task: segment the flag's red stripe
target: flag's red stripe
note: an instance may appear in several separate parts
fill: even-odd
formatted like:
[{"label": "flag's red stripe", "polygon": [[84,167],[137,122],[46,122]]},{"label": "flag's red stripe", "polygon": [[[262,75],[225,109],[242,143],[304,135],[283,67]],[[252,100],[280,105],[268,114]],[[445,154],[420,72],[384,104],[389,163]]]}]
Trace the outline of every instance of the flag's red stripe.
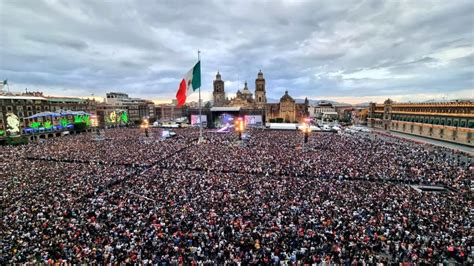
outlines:
[{"label": "flag's red stripe", "polygon": [[178,107],[185,104],[186,100],[186,84],[185,79],[181,79],[183,80],[180,83],[180,85],[178,91],[176,95],[177,103],[178,101],[177,105]]}]

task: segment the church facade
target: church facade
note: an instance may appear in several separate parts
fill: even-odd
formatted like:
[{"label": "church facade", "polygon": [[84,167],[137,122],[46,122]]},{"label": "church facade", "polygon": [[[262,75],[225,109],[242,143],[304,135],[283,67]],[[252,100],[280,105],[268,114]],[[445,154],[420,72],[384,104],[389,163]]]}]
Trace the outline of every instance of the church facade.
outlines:
[{"label": "church facade", "polygon": [[266,122],[280,121],[289,122],[300,122],[304,117],[308,116],[308,108],[309,106],[307,98],[303,103],[297,103],[289,94],[287,90],[278,103],[268,103],[266,95],[266,86],[265,79],[261,70],[260,70],[255,81],[255,85],[254,94],[249,90],[247,82],[245,82],[244,88],[238,90],[235,97],[230,99],[226,97],[224,82],[219,71],[216,75],[216,77],[213,83],[213,106],[225,108],[227,107],[240,108],[241,112],[248,113],[258,113],[263,115],[262,119]]}]

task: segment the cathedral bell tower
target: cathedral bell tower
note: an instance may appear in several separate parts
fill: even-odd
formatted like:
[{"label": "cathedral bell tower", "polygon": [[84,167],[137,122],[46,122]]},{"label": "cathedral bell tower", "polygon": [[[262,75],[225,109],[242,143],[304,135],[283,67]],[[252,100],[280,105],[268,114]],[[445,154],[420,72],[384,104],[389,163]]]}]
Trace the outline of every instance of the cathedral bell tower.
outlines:
[{"label": "cathedral bell tower", "polygon": [[255,81],[255,103],[257,107],[261,108],[265,107],[266,102],[267,103],[265,87],[265,79],[264,79],[262,71],[261,70],[258,72],[258,76],[256,80]]},{"label": "cathedral bell tower", "polygon": [[213,98],[214,106],[224,106],[225,104],[225,99],[224,82],[221,78],[221,76],[219,72],[217,72],[216,77],[216,78],[213,82]]}]

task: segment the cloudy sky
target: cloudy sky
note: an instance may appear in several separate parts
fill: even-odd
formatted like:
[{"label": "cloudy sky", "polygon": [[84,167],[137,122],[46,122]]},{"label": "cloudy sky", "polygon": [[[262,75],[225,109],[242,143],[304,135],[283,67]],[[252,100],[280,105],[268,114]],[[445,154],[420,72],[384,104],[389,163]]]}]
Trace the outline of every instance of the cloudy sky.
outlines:
[{"label": "cloudy sky", "polygon": [[104,96],[106,91],[119,91],[150,99],[173,99],[180,80],[197,59],[197,49],[201,50],[203,89],[203,95],[208,98],[212,91],[212,82],[218,69],[222,73],[228,95],[234,93],[247,80],[252,91],[258,70],[262,69],[267,82],[267,97],[279,98],[287,89],[294,98],[331,99],[351,103],[383,100],[388,97],[401,101],[413,101],[437,98],[474,98],[474,1],[378,1],[333,1],[247,1],[243,0],[231,1],[180,1],[104,0],[76,1],[0,0],[0,80],[8,79],[11,90],[41,90],[48,94],[72,96]]}]

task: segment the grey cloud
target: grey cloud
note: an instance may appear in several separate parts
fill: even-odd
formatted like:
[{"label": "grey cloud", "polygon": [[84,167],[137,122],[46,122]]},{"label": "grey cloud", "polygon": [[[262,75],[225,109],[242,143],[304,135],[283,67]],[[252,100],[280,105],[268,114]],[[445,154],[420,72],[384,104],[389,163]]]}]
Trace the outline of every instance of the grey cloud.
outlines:
[{"label": "grey cloud", "polygon": [[[173,98],[178,85],[174,81],[180,79],[196,60],[196,49],[202,50],[203,89],[210,90],[215,74],[219,68],[223,79],[242,82],[247,79],[252,90],[258,69],[263,71],[267,80],[268,98],[279,98],[287,88],[293,96],[360,96],[421,93],[427,94],[473,88],[474,71],[472,54],[442,62],[436,55],[456,48],[473,49],[474,37],[472,32],[474,5],[471,1],[422,1],[410,2],[388,1],[201,1],[147,1],[125,0],[119,2],[99,1],[19,1],[0,1],[0,79],[9,79],[12,88],[23,89],[24,85],[40,87],[51,93],[76,95],[80,93],[100,95],[112,89],[129,90],[140,97]],[[379,77],[375,76],[356,79],[344,77],[364,70],[384,70],[389,76]],[[236,88],[227,88],[229,93],[234,93]]]},{"label": "grey cloud", "polygon": [[60,46],[67,47],[79,50],[84,50],[88,48],[88,47],[87,43],[81,40],[75,40],[66,36],[57,35],[43,36],[39,36],[41,35],[36,36],[31,34],[25,34],[24,38],[28,40],[29,40],[41,43],[47,45],[51,44]]}]

